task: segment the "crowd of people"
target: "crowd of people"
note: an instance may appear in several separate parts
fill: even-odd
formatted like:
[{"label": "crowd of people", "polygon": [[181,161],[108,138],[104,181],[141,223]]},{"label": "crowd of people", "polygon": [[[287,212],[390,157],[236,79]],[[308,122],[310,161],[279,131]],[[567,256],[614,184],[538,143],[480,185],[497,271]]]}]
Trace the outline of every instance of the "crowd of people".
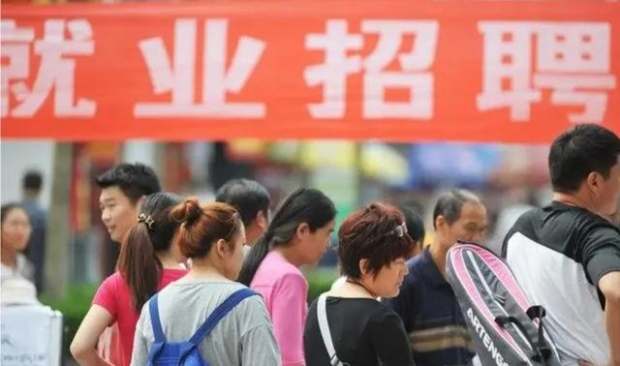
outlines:
[{"label": "crowd of people", "polygon": [[[432,216],[434,233],[431,245],[422,247],[425,230],[420,214],[411,209],[375,202],[357,209],[338,226],[336,247],[342,277],[325,293],[308,305],[308,283],[300,268],[317,264],[332,241],[337,211],[331,199],[318,189],[298,188],[272,211],[270,193],[256,181],[234,178],[219,189],[213,203],[162,191],[156,173],[146,165],[123,163],[99,177],[101,218],[111,238],[122,246],[116,272],[101,283],[89,310],[71,344],[72,355],[82,365],[154,365],[163,360],[197,360],[214,365],[395,365],[469,365],[475,362],[474,344],[455,295],[446,278],[446,254],[459,240],[485,244],[488,221],[484,201],[466,189],[449,190],[436,201]],[[527,211],[511,226],[500,251],[530,300],[547,308],[546,328],[561,355],[563,365],[620,365],[620,228],[617,217],[620,188],[620,137],[599,125],[578,125],[557,137],[550,148],[549,167],[554,194],[548,205]],[[10,276],[34,280],[34,270],[22,254],[29,236],[31,219],[21,204],[2,206],[2,284]]]}]

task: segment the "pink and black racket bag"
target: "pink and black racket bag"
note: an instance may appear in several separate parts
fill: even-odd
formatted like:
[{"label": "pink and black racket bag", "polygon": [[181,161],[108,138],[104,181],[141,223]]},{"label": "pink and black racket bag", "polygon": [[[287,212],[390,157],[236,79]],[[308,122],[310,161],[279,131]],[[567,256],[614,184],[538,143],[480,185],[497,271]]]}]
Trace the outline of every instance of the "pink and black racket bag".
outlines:
[{"label": "pink and black racket bag", "polygon": [[514,366],[518,365],[553,366],[561,365],[556,348],[544,330],[543,322],[546,312],[544,308],[530,303],[518,284],[507,264],[490,250],[474,243],[459,242],[450,249],[447,258],[447,279],[454,291],[467,324],[468,330],[474,341],[476,354],[483,366]]}]

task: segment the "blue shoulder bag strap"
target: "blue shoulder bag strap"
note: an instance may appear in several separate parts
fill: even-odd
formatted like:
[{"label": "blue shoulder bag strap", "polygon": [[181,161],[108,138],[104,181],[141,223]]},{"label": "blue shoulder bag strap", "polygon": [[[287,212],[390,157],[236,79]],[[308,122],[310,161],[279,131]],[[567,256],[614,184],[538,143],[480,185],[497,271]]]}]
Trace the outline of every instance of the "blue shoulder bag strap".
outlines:
[{"label": "blue shoulder bag strap", "polygon": [[191,338],[189,341],[193,347],[197,347],[204,338],[208,336],[213,329],[219,322],[223,318],[237,305],[246,298],[258,294],[247,288],[243,288],[230,295],[223,303],[218,306]]},{"label": "blue shoulder bag strap", "polygon": [[159,311],[158,306],[158,296],[156,293],[148,302],[149,306],[150,318],[155,341],[149,352],[149,360],[154,360],[163,347],[166,341],[165,335],[164,335],[160,319]]}]

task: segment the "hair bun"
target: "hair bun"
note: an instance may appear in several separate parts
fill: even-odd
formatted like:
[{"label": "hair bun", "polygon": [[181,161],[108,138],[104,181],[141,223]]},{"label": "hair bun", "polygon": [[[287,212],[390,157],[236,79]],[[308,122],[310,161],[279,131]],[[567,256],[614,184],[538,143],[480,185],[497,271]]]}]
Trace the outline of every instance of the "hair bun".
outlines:
[{"label": "hair bun", "polygon": [[183,223],[187,226],[191,226],[198,221],[203,213],[203,210],[200,205],[199,201],[196,197],[192,197],[184,200],[177,206],[172,210],[171,214],[174,219]]}]

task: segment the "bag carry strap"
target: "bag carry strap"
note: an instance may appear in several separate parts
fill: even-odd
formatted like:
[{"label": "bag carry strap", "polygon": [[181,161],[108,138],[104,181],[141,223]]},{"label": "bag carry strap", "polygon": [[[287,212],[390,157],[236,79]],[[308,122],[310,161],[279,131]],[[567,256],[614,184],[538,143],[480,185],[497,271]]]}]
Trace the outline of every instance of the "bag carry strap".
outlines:
[{"label": "bag carry strap", "polygon": [[153,331],[154,339],[154,343],[149,352],[148,364],[149,366],[153,365],[153,360],[156,360],[158,356],[166,342],[166,339],[162,327],[159,313],[158,300],[158,296],[156,293],[148,302],[151,324]]},{"label": "bag carry strap", "polygon": [[231,295],[214,310],[211,314],[191,338],[189,342],[196,348],[206,336],[207,337],[219,322],[223,318],[237,305],[243,300],[249,297],[258,294],[248,288],[244,288],[235,292]]},{"label": "bag carry strap", "polygon": [[329,357],[331,366],[343,366],[343,363],[339,359],[336,353],[333,343],[328,322],[326,310],[326,302],[327,294],[321,294],[318,299],[317,308],[317,313],[319,326],[322,338]]},{"label": "bag carry strap", "polygon": [[162,343],[167,342],[163,331],[159,314],[158,301],[158,295],[156,294],[149,300],[149,306],[150,318],[154,336],[155,343]]},{"label": "bag carry strap", "polygon": [[546,316],[546,311],[542,306],[536,305],[527,309],[526,313],[532,321],[536,319],[540,320],[539,321],[538,328],[538,337],[537,344],[541,352],[544,361],[546,361],[552,356],[552,351],[550,347],[546,344],[544,336],[543,318]]},{"label": "bag carry strap", "polygon": [[533,361],[546,363],[552,355],[552,351],[546,343],[544,338],[542,318],[546,315],[544,308],[540,306],[532,306],[525,312],[531,320],[539,319],[539,325],[536,340],[533,340],[531,336],[523,324],[517,319],[511,316],[498,316],[495,320],[498,325],[504,328],[509,324],[514,324],[521,331],[536,354],[532,359]]}]

